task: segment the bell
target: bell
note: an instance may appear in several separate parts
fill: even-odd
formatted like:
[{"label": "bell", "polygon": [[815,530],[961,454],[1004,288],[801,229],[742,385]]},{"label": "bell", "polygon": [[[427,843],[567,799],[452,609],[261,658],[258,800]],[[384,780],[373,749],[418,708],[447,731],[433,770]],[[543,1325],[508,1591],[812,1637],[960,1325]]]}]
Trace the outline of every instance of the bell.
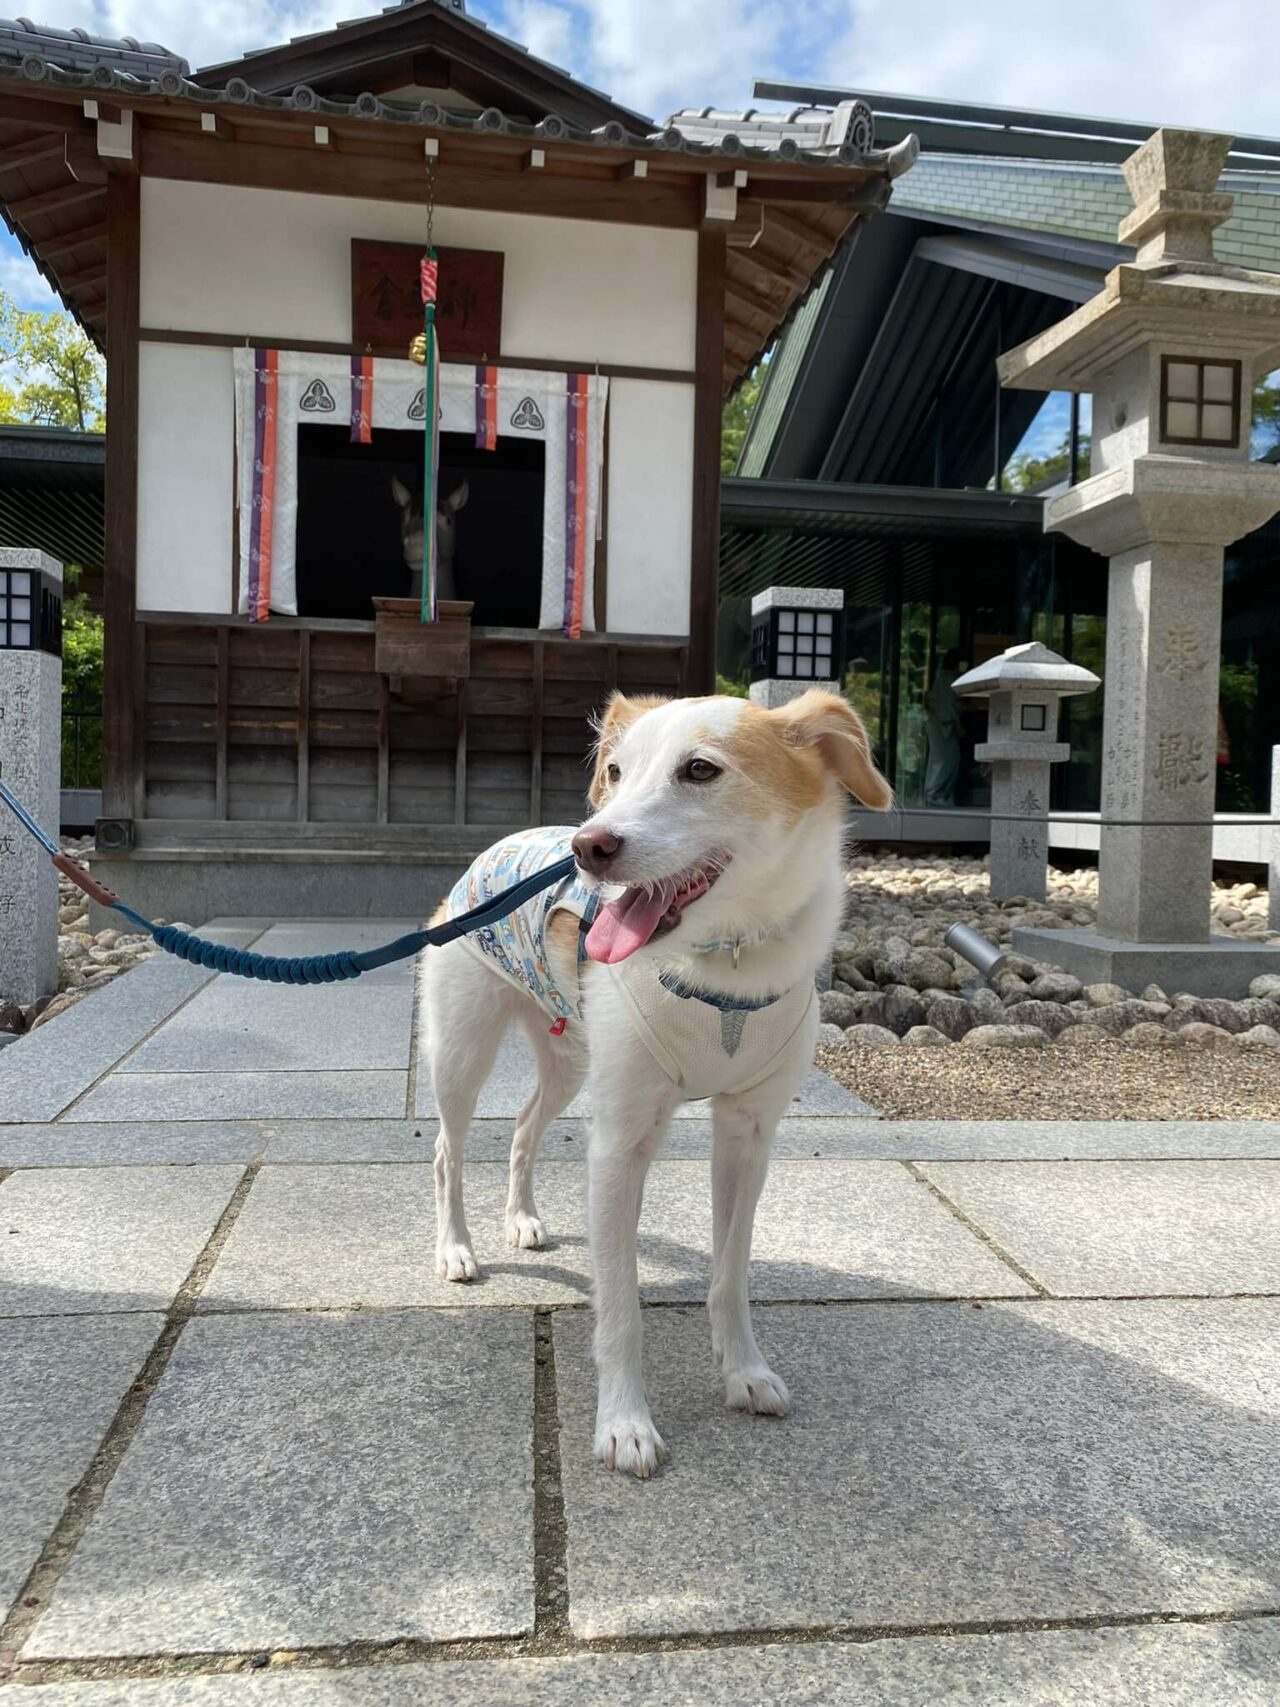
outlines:
[{"label": "bell", "polygon": [[409,359],[420,365],[425,365],[426,359],[426,341],[424,333],[419,333],[411,342],[408,353]]}]

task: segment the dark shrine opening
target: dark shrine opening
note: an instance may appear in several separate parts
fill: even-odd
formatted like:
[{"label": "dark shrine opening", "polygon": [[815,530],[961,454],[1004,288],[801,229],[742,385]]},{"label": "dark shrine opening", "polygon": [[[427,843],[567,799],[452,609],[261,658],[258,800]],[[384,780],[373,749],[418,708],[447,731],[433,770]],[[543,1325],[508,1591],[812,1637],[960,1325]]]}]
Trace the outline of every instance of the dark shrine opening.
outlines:
[{"label": "dark shrine opening", "polygon": [[[371,444],[352,443],[347,426],[305,424],[298,427],[297,591],[300,616],[372,621],[374,596],[408,596],[410,577],[402,540],[402,511],[393,488],[398,481],[419,503],[423,486],[423,442],[421,430],[375,430]],[[539,621],[542,577],[545,446],[540,440],[499,437],[494,451],[477,447],[469,433],[443,433],[438,497],[442,505],[466,483],[466,501],[454,516],[454,576],[457,599],[474,601],[474,624],[535,629]]]}]

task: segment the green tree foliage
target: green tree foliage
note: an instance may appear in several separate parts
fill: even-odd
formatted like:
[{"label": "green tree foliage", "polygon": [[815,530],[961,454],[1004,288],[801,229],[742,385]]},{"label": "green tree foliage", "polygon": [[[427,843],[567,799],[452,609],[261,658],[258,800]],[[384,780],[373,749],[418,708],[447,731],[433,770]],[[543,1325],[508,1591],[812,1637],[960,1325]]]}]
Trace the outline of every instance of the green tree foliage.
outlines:
[{"label": "green tree foliage", "polygon": [[1280,447],[1280,369],[1258,380],[1253,389],[1252,400],[1252,453],[1255,458],[1261,458]]},{"label": "green tree foliage", "polygon": [[104,625],[101,617],[89,610],[85,594],[76,587],[82,571],[76,564],[64,568],[65,595],[63,605],[62,738],[62,772],[64,787],[98,787],[101,780]]},{"label": "green tree foliage", "polygon": [[64,312],[21,310],[6,293],[0,291],[0,421],[70,428],[81,431],[102,431],[105,419],[105,373],[101,356],[73,319]]},{"label": "green tree foliage", "polygon": [[722,418],[721,453],[721,472],[727,475],[734,472],[759,395],[765,372],[765,365],[762,361],[744,379],[725,405]]}]

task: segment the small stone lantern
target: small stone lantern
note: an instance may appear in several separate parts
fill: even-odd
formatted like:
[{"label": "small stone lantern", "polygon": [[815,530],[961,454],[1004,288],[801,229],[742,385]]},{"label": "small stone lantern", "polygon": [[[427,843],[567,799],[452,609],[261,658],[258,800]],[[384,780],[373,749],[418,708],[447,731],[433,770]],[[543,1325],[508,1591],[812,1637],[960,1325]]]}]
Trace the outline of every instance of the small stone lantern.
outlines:
[{"label": "small stone lantern", "polygon": [[815,685],[838,685],[841,669],[843,590],[772,586],[752,598],[752,650],[750,698],[767,709],[787,703]]},{"label": "small stone lantern", "polygon": [[1095,690],[1101,682],[1092,672],[1071,663],[1037,642],[1015,646],[958,678],[952,685],[956,695],[989,698],[988,741],[975,748],[975,759],[992,765],[992,814],[990,848],[990,895],[997,900],[1020,896],[1042,901],[1046,895],[1050,766],[1070,758],[1070,746],[1057,739],[1061,699]]}]

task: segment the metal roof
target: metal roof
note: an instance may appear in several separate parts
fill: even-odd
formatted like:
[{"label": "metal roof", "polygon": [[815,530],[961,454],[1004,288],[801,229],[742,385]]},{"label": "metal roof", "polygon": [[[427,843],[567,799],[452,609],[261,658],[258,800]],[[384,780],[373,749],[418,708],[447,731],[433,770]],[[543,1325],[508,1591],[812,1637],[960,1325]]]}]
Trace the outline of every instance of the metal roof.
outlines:
[{"label": "metal roof", "polygon": [[[924,149],[1043,159],[1120,161],[1160,128],[1159,124],[1032,110],[891,93],[859,92],[856,97],[868,103],[876,116],[876,129],[882,140],[891,140],[896,127],[903,126],[919,134]],[[758,99],[804,103],[797,111],[821,112],[855,97],[856,93],[842,88],[757,79],[752,90]],[[1237,166],[1280,161],[1280,139],[1237,134],[1228,157]]]},{"label": "metal roof", "polygon": [[105,435],[27,425],[0,426],[0,547],[39,547],[64,564],[77,563],[92,575],[101,570],[104,551],[104,487]]},{"label": "metal roof", "polygon": [[155,76],[168,69],[184,74],[190,69],[186,60],[157,43],[141,42],[132,37],[109,37],[94,35],[80,28],[66,30],[34,23],[25,17],[14,20],[0,19],[0,57],[21,63],[28,55],[75,70],[91,71],[101,65],[108,65],[136,75]]}]

